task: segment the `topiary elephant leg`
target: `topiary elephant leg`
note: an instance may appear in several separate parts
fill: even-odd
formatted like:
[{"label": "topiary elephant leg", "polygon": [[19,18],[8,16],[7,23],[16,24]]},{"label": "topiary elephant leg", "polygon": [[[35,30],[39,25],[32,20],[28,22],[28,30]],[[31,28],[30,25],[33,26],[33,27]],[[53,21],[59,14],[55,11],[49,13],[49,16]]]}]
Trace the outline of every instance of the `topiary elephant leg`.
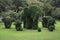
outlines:
[{"label": "topiary elephant leg", "polygon": [[28,29],[32,29],[33,21],[30,17],[28,19],[27,17],[26,24],[26,28]]},{"label": "topiary elephant leg", "polygon": [[35,22],[33,22],[33,27],[31,28],[36,29],[38,28],[38,20],[35,20]]}]

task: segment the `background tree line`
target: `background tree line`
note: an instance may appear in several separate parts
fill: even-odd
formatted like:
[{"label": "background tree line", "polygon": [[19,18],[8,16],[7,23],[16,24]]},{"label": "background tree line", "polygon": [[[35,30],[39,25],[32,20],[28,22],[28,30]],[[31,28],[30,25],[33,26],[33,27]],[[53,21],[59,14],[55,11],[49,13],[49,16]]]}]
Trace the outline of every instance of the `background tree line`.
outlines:
[{"label": "background tree line", "polygon": [[[33,29],[37,29],[38,28],[38,21],[40,16],[51,16],[57,19],[60,19],[60,12],[59,11],[60,11],[60,1],[59,0],[36,0],[34,1],[34,0],[0,0],[0,16],[2,16],[3,17],[3,21],[5,23],[5,26],[9,28],[8,25],[11,25],[12,23],[11,22],[16,22],[17,24],[16,26],[19,25],[20,27],[21,25],[18,24],[21,24],[21,21],[23,21],[23,24],[24,24],[24,28],[31,29],[33,28]],[[7,22],[7,21],[9,21]],[[7,24],[8,23],[8,24]],[[10,23],[10,24],[9,23]],[[29,26],[29,27],[28,27]],[[19,28],[19,27],[18,27]],[[17,29],[17,28],[16,29]]]}]

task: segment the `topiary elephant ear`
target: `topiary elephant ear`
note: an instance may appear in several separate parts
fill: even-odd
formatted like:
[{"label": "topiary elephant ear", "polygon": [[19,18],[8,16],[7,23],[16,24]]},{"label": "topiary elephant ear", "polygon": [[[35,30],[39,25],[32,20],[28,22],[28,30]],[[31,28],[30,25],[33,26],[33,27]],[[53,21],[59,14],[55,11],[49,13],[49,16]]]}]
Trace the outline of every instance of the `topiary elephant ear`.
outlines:
[{"label": "topiary elephant ear", "polygon": [[33,5],[29,7],[29,13],[31,16],[31,18],[36,18],[37,15],[38,17],[41,12],[40,7]]}]

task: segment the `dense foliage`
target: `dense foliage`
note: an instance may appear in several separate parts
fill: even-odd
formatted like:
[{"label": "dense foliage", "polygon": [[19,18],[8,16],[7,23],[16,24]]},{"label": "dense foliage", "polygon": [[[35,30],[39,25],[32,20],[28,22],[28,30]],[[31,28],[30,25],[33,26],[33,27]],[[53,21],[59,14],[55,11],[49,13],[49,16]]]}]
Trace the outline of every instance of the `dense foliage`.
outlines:
[{"label": "dense foliage", "polygon": [[[21,23],[18,22],[23,22],[24,25],[24,28],[26,28],[26,29],[37,29],[38,28],[38,21],[41,15],[43,17],[43,16],[51,16],[57,19],[60,19],[60,15],[58,11],[60,11],[59,9],[57,9],[59,7],[60,4],[59,1],[60,2],[59,0],[36,0],[36,1],[33,1],[34,2],[30,1],[29,0],[27,1],[27,0],[0,0],[0,16],[2,16],[3,17],[3,22],[8,26],[9,23],[11,23],[10,26],[11,26],[12,22],[18,23],[14,25],[16,26],[16,29],[17,29],[17,25],[19,25],[18,27],[20,28],[21,25]],[[9,22],[9,23],[8,22]]]}]

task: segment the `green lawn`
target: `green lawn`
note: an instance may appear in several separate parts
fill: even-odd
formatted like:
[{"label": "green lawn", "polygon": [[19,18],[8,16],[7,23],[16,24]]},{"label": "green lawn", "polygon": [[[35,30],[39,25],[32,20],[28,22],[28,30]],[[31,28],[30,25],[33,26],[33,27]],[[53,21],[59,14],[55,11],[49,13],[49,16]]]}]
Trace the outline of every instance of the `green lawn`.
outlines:
[{"label": "green lawn", "polygon": [[41,22],[39,22],[39,26],[41,27],[42,31],[43,32],[37,32],[37,30],[28,30],[24,29],[24,31],[20,32],[21,31],[16,31],[14,26],[13,24],[11,29],[5,29],[3,23],[0,23],[0,40],[60,40],[60,22],[58,21],[57,20],[56,28],[57,29],[52,32],[49,32],[48,29],[42,28]]}]

